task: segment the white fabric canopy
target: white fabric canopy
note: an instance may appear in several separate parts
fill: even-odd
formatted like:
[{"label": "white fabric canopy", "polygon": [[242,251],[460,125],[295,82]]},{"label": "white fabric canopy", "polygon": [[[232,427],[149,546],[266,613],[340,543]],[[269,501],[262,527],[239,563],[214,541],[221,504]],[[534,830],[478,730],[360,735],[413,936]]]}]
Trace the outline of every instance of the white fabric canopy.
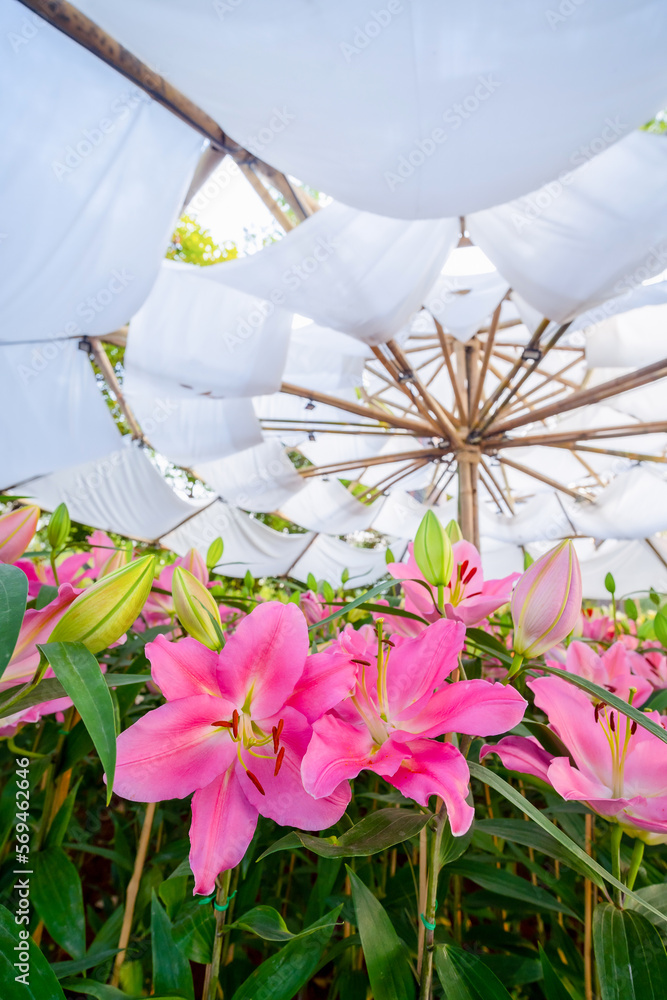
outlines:
[{"label": "white fabric canopy", "polygon": [[344,332],[370,344],[382,343],[391,338],[420,306],[459,236],[459,221],[450,219],[408,222],[362,212],[339,203],[333,203],[310,217],[280,240],[251,255],[206,268],[206,277],[263,299],[312,319],[320,325]]},{"label": "white fabric canopy", "polygon": [[[582,589],[585,598],[609,602],[610,596],[605,586],[605,576],[610,572],[615,580],[617,597],[628,595],[647,596],[648,589],[652,587],[659,592],[667,592],[667,568],[645,541],[607,541],[596,547],[592,540],[582,539],[574,542],[582,571]],[[656,538],[653,543],[665,559],[667,548]]]},{"label": "white fabric canopy", "polygon": [[305,581],[310,573],[319,581],[329,581],[333,587],[341,587],[343,570],[347,569],[350,577],[344,585],[345,589],[368,586],[386,574],[385,550],[379,549],[362,548],[326,535],[319,535],[298,561],[290,574],[299,580]]},{"label": "white fabric canopy", "polygon": [[149,297],[130,323],[126,361],[130,373],[136,370],[162,382],[168,395],[190,398],[194,395],[218,398],[246,396],[274,392],[279,389],[286,358],[292,315],[268,302],[209,280],[209,271],[218,265],[203,267],[165,260]]},{"label": "white fabric canopy", "polygon": [[0,397],[3,409],[3,430],[0,436],[0,488],[7,488],[34,476],[57,471],[72,464],[100,457],[120,444],[120,436],[100,391],[87,357],[72,340],[36,345],[0,346]]},{"label": "white fabric canopy", "polygon": [[621,538],[645,538],[657,532],[667,530],[667,481],[645,468],[639,467],[617,475],[610,485],[598,495],[594,504],[574,504],[570,511],[571,520],[581,534],[601,539]]},{"label": "white fabric canopy", "polygon": [[280,512],[284,517],[306,528],[334,535],[345,534],[369,528],[382,500],[372,505],[366,505],[355,498],[338,479],[328,479],[310,478],[303,489],[281,505]]},{"label": "white fabric canopy", "polygon": [[207,111],[235,139],[274,166],[351,205],[396,218],[432,218],[476,211],[535,189],[651,118],[666,103],[667,83],[663,43],[667,26],[667,7],[651,0],[608,0],[563,11],[551,1],[481,0],[466,4],[444,4],[438,0],[394,1],[371,7],[363,1],[257,0],[253,3],[196,0],[78,0],[83,11]]},{"label": "white fabric canopy", "polygon": [[126,373],[123,389],[126,398],[146,438],[154,448],[175,464],[190,468],[198,462],[207,462],[255,445],[262,441],[261,429],[250,399],[210,399],[205,397],[183,398],[166,396],[161,380],[154,380],[138,369],[130,368]]},{"label": "white fabric canopy", "polygon": [[276,510],[287,500],[304,487],[306,481],[300,477],[279,441],[269,439],[253,447],[214,462],[198,464],[196,470],[198,475],[228,503],[246,510],[257,512],[270,512]]},{"label": "white fabric canopy", "polygon": [[667,265],[667,137],[644,132],[635,132],[568,175],[524,197],[492,209],[469,216],[466,224],[474,242],[484,250],[513,289],[544,316],[562,323],[612,297],[626,294],[650,277],[661,273]]},{"label": "white fabric canopy", "polygon": [[0,0],[0,30],[5,50],[0,65],[0,130],[4,140],[0,154],[0,214],[2,218],[0,311],[3,340],[41,340],[110,332],[127,322],[145,298],[155,278],[202,147],[202,137],[103,62],[28,11],[16,0]]},{"label": "white fabric canopy", "polygon": [[204,556],[213,540],[222,536],[224,543],[223,556],[216,569],[227,576],[242,578],[248,570],[255,576],[276,576],[286,574],[313,538],[312,534],[292,534],[278,532],[241,511],[218,500],[174,531],[167,534],[161,539],[162,543],[181,556],[193,546]]},{"label": "white fabric canopy", "polygon": [[328,392],[361,385],[363,380],[364,364],[370,352],[366,346],[344,333],[309,322],[305,325],[292,327],[283,381],[298,385],[305,385],[317,391]]},{"label": "white fabric canopy", "polygon": [[132,538],[153,541],[198,511],[210,501],[187,500],[178,496],[152,463],[144,450],[126,438],[118,448],[100,460],[86,463],[26,482],[21,488],[43,509],[51,511],[61,502],[65,502],[73,520],[104,530],[110,530]]},{"label": "white fabric canopy", "polygon": [[644,366],[667,357],[667,304],[646,306],[621,313],[606,320],[589,331],[586,338],[586,360],[589,367],[611,367]]}]

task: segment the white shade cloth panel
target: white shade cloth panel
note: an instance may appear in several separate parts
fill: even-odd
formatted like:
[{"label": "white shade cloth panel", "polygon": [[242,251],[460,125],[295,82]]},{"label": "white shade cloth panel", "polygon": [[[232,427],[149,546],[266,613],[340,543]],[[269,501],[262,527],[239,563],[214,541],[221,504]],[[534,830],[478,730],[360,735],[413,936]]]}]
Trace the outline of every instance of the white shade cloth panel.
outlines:
[{"label": "white shade cloth panel", "polygon": [[297,472],[280,442],[269,438],[260,444],[214,462],[203,463],[196,465],[196,473],[224,500],[232,505],[249,511],[266,513],[274,511],[305,486],[306,481]]},{"label": "white shade cloth panel", "polygon": [[646,306],[660,305],[667,302],[667,281],[661,272],[657,278],[649,278],[645,282],[624,290],[622,294],[608,300],[602,304],[580,314],[573,322],[567,333],[568,338],[575,332],[584,331],[585,336],[594,335],[596,327],[606,320],[626,312],[638,310]]},{"label": "white shade cloth panel", "polygon": [[661,273],[667,265],[667,136],[637,131],[581,166],[569,176],[514,201],[467,217],[467,227],[474,242],[484,250],[513,289],[544,316],[562,323],[612,297],[626,293],[650,277]]},{"label": "white shade cloth panel", "polygon": [[206,277],[310,318],[320,325],[344,332],[369,344],[383,343],[392,337],[421,305],[459,236],[459,220],[449,219],[406,222],[371,214],[334,202],[311,216],[281,239],[252,255],[205,268]]},{"label": "white shade cloth panel", "polygon": [[301,386],[305,385],[316,391],[330,393],[339,389],[360,386],[363,381],[365,360],[371,355],[369,349],[362,343],[343,333],[310,322],[299,327],[293,324],[283,378],[285,382]]},{"label": "white shade cloth panel", "polygon": [[86,463],[26,482],[21,488],[43,509],[51,511],[61,502],[66,503],[72,519],[95,528],[113,531],[131,538],[153,541],[199,511],[208,501],[188,500],[177,495],[165,479],[152,463],[145,450],[126,438],[116,449],[99,460]]},{"label": "white shade cloth panel", "polygon": [[615,538],[621,539],[636,538],[645,538],[657,532],[667,530],[667,481],[645,468],[638,467],[616,476],[609,486],[599,493],[594,504],[576,503],[569,508],[569,515],[576,528],[581,534],[600,539]]},{"label": "white shade cloth panel", "polygon": [[551,0],[513,0],[444,4],[438,0],[387,0],[374,9],[364,0],[283,0],[256,0],[252,3],[192,0],[78,0],[85,13],[207,111],[235,139],[279,169],[355,207],[398,218],[432,218],[472,212],[532,191],[649,119],[665,104],[667,81],[663,45],[667,23],[667,7],[650,0],[610,0],[561,14]]},{"label": "white shade cloth panel", "polygon": [[248,569],[254,576],[281,575],[286,574],[313,538],[312,534],[278,532],[245,513],[216,499],[213,504],[161,539],[163,544],[182,556],[193,546],[205,557],[211,542],[221,536],[224,541],[224,554],[216,569],[227,576],[242,578]]},{"label": "white shade cloth panel", "polygon": [[131,320],[125,363],[129,372],[136,370],[163,382],[166,391],[170,396],[226,398],[276,392],[280,386],[287,353],[292,320],[291,314],[255,297],[209,280],[208,268],[168,260],[163,262],[158,278],[147,300]]},{"label": "white shade cloth panel", "polygon": [[[584,597],[609,602],[609,593],[604,584],[607,573],[611,573],[616,583],[617,597],[631,595],[638,597],[647,596],[648,589],[652,587],[659,592],[667,592],[667,569],[660,559],[645,541],[605,541],[597,548],[591,539],[579,539],[575,544],[582,572],[582,588]],[[661,553],[663,559],[667,557],[667,546],[659,539],[652,539],[653,543]]]},{"label": "white shade cloth panel", "polygon": [[4,415],[4,427],[0,437],[0,488],[5,489],[32,477],[59,470],[77,462],[82,462],[102,456],[120,444],[120,435],[99,389],[87,356],[74,341],[59,341],[55,343],[0,346],[0,394]]},{"label": "white shade cloth panel", "polygon": [[280,512],[285,518],[309,529],[334,535],[345,534],[368,529],[373,521],[379,507],[383,502],[382,498],[372,505],[365,504],[355,498],[338,479],[311,478],[303,489],[281,505]]},{"label": "white shade cloth panel", "polygon": [[343,586],[347,589],[370,585],[386,574],[385,550],[365,548],[352,545],[340,539],[324,535],[318,535],[312,544],[305,551],[294,567],[291,573],[295,578],[304,581],[311,573],[318,581],[327,580],[335,587],[341,586],[341,576],[346,568],[349,572],[349,578]]},{"label": "white shade cloth panel", "polygon": [[618,314],[604,321],[589,331],[586,337],[586,360],[589,368],[624,367],[644,366],[667,357],[667,303],[656,305],[649,305]]},{"label": "white shade cloth panel", "polygon": [[124,394],[146,438],[153,447],[173,463],[188,468],[199,462],[208,462],[258,444],[262,441],[261,428],[250,399],[211,399],[204,397],[184,398],[167,396],[160,380],[154,380],[139,369],[131,368],[125,372]]},{"label": "white shade cloth panel", "polygon": [[[449,333],[462,342],[468,341],[479,329],[486,317],[493,312],[509,289],[509,284],[494,270],[487,273],[464,275],[454,275],[442,274],[432,289],[424,300],[424,305]],[[460,248],[452,254],[463,254],[478,248]]]},{"label": "white shade cloth panel", "polygon": [[0,213],[2,217],[0,309],[3,340],[40,340],[104,334],[126,323],[141,304],[154,281],[203,145],[202,137],[110,67],[13,0],[0,0],[0,30],[5,50],[0,63],[0,132],[6,139],[0,152]]}]

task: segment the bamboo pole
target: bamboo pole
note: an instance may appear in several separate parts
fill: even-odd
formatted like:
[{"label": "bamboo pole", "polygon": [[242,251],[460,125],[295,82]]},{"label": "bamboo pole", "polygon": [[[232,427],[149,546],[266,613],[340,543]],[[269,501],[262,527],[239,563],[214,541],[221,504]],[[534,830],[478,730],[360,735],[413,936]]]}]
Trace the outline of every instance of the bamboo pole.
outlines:
[{"label": "bamboo pole", "polygon": [[295,225],[285,214],[255,172],[251,166],[246,163],[240,162],[239,168],[246,179],[258,195],[262,201],[285,232],[291,231]]},{"label": "bamboo pole", "polygon": [[409,430],[419,436],[433,437],[433,427],[415,418],[398,417],[381,409],[354,403],[320,392],[301,387],[288,383],[282,383],[281,392],[328,405],[341,410],[366,417],[375,417],[379,422]]},{"label": "bamboo pole", "polygon": [[133,438],[143,440],[143,435],[140,427],[133,413],[126,400],[113,368],[99,338],[95,337],[88,338],[94,359],[104,378],[109,388],[115,395],[120,408],[131,429]]},{"label": "bamboo pole", "polygon": [[470,412],[475,416],[479,408],[480,400],[489,364],[501,313],[502,305],[506,298],[506,295],[498,305],[493,314],[486,341],[480,367],[476,389],[471,403]]},{"label": "bamboo pole", "polygon": [[130,936],[135,906],[145,862],[157,803],[153,802],[147,804],[132,875],[127,890],[125,907],[118,946],[119,950],[115,958],[111,983],[112,988],[118,986],[121,966],[123,965]]},{"label": "bamboo pole", "polygon": [[569,397],[559,402],[536,410],[529,414],[493,426],[494,434],[501,434],[520,426],[593,403],[601,402],[610,397],[660,379],[667,376],[667,359],[663,359],[652,364],[588,389],[575,392]]},{"label": "bamboo pole", "polygon": [[[623,425],[603,428],[594,428],[585,430],[557,432],[510,438],[495,433],[483,439],[485,451],[492,451],[502,448],[536,446],[552,446],[588,440],[603,440],[608,438],[642,436],[646,434],[661,433],[667,432],[667,421],[656,421],[643,423]],[[537,420],[538,411],[534,411],[531,419]]]},{"label": "bamboo pole", "polygon": [[479,548],[478,488],[478,469],[479,453],[467,448],[459,452],[457,456],[459,487],[459,522],[463,538]]},{"label": "bamboo pole", "polygon": [[554,444],[548,446],[571,450],[573,450],[576,446],[576,450],[608,456],[621,457],[637,462],[650,461],[658,463],[667,463],[667,457],[663,456],[609,449],[599,448],[577,444],[563,444]]},{"label": "bamboo pole", "polygon": [[[425,405],[434,415],[436,420],[453,443],[460,445],[462,441],[454,422],[455,418],[426,388],[418,377],[412,372],[412,380],[416,390],[420,395]],[[392,339],[387,342],[387,346],[394,356],[398,364],[410,373],[410,365],[398,344]]]},{"label": "bamboo pole", "polygon": [[344,471],[364,467],[370,467],[375,465],[390,464],[403,461],[415,460],[439,457],[445,453],[442,448],[429,448],[387,455],[340,462],[298,470],[298,474],[304,478],[309,478],[316,475],[324,475],[333,474],[338,471]]},{"label": "bamboo pole", "polygon": [[451,354],[447,338],[442,326],[434,316],[433,318],[441,345],[443,355],[452,387],[461,420],[463,420],[465,412],[464,405],[459,386],[453,367],[451,360]]},{"label": "bamboo pole", "polygon": [[560,483],[553,479],[527,467],[519,463],[513,461],[503,456],[499,456],[499,460],[501,464],[508,466],[545,484],[560,492],[564,493],[578,500],[585,499],[590,499],[580,491],[576,491]]},{"label": "bamboo pole", "polygon": [[408,364],[402,372],[397,363],[384,355],[381,349],[372,345],[371,349],[376,358],[383,366],[391,377],[391,384],[393,388],[397,388],[408,397],[423,419],[431,425],[433,433],[439,436],[443,433],[443,429],[436,421],[423,401],[412,392],[408,383],[415,378]]},{"label": "bamboo pole", "polygon": [[[514,362],[511,369],[501,381],[494,391],[489,397],[479,413],[476,425],[478,428],[484,419],[521,367],[523,363],[523,357],[519,356]],[[549,324],[549,320],[544,318],[534,332],[524,350],[537,347],[542,334]]]}]

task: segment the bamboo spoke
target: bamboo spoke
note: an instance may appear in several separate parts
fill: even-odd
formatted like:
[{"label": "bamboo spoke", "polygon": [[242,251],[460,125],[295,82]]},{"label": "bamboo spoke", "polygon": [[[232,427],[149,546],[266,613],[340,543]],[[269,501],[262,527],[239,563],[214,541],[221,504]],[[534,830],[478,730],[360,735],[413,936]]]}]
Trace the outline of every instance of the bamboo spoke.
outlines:
[{"label": "bamboo spoke", "polygon": [[341,410],[353,413],[367,418],[374,417],[379,421],[392,426],[401,427],[421,436],[432,437],[434,428],[429,424],[419,421],[418,418],[412,419],[397,416],[380,409],[358,404],[319,392],[287,383],[282,383],[281,392],[328,405]]},{"label": "bamboo spoke", "polygon": [[499,456],[499,460],[501,464],[508,466],[549,486],[558,491],[566,494],[575,499],[590,499],[583,492],[572,489],[562,484],[555,480],[519,463],[513,461],[503,456]]}]

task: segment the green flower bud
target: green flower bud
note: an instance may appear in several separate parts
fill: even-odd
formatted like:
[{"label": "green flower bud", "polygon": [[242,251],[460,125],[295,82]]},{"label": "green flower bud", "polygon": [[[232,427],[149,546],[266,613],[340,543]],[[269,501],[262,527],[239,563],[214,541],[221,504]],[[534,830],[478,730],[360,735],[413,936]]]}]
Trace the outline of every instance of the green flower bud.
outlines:
[{"label": "green flower bud", "polygon": [[429,510],[422,520],[417,531],[414,544],[414,556],[418,566],[428,583],[434,586],[447,586],[450,581],[453,569],[453,554],[451,541],[447,533],[433,511]]},{"label": "green flower bud", "polygon": [[73,603],[57,624],[48,641],[80,641],[94,654],[103,650],[121,637],[138,617],[150,592],[153,581],[155,557],[147,555],[107,575],[84,591]]},{"label": "green flower bud", "polygon": [[67,507],[64,503],[60,503],[55,509],[51,515],[47,530],[47,536],[48,542],[52,550],[57,551],[63,548],[69,538],[71,527],[71,522]]},{"label": "green flower bud", "polygon": [[457,520],[450,520],[445,529],[452,545],[462,540],[463,536]]},{"label": "green flower bud", "polygon": [[219,563],[224,551],[224,543],[222,538],[218,536],[211,544],[208,549],[206,559],[206,565],[210,572],[213,568]]},{"label": "green flower bud", "polygon": [[172,582],[172,592],[176,614],[182,627],[195,639],[212,650],[219,651],[223,644],[223,635],[218,607],[209,590],[190,572],[179,566],[174,571]]}]

